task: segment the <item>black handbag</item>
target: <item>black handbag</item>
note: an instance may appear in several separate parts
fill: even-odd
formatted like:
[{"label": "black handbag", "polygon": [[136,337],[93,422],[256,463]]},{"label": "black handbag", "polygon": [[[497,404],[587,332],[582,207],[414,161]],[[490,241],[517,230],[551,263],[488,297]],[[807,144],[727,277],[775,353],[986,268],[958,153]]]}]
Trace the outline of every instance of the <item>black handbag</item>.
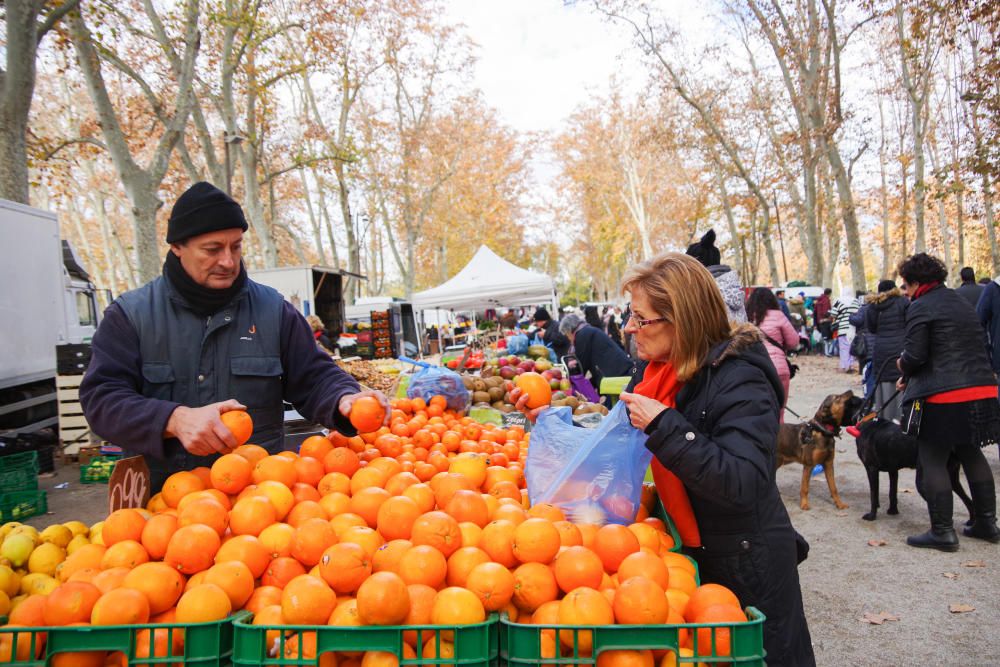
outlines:
[{"label": "black handbag", "polygon": [[785,353],[785,358],[789,371],[789,379],[794,378],[799,369],[797,365],[792,362],[790,357],[782,345],[769,336],[761,330],[761,333],[767,341]]},{"label": "black handbag", "polygon": [[867,340],[866,336],[862,333],[858,333],[851,342],[850,349],[850,355],[857,359],[867,359],[869,355]]},{"label": "black handbag", "polygon": [[923,410],[923,399],[915,399],[915,400],[902,406],[902,411],[901,430],[907,435],[917,437],[919,433]]}]

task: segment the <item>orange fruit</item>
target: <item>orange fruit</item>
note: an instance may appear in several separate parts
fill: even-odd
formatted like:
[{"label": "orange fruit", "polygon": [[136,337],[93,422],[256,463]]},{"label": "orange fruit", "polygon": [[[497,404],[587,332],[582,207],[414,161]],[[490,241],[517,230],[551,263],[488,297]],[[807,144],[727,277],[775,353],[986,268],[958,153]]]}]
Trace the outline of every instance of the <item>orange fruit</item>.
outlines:
[{"label": "orange fruit", "polygon": [[528,515],[531,517],[547,519],[552,522],[561,521],[565,521],[566,517],[562,510],[558,507],[549,503],[540,503],[533,506],[528,509]]},{"label": "orange fruit", "polygon": [[117,588],[104,594],[97,601],[92,609],[90,621],[94,625],[121,625],[144,624],[149,621],[150,613],[149,601],[144,594],[137,590],[126,588]]},{"label": "orange fruit", "polygon": [[407,551],[406,556],[398,565],[398,574],[406,584],[424,584],[434,588],[439,588],[444,584],[448,573],[448,563],[442,553],[435,548],[428,545],[416,545]]},{"label": "orange fruit", "polygon": [[325,550],[337,542],[337,537],[332,527],[327,520],[320,518],[311,518],[304,521],[296,527],[291,546],[291,556],[310,568],[318,564]]},{"label": "orange fruit", "polygon": [[36,627],[45,625],[44,617],[47,600],[47,596],[34,594],[29,596],[11,610],[8,622],[11,625]]},{"label": "orange fruit", "polygon": [[[712,655],[713,643],[714,638],[714,655],[725,656],[731,655],[731,630],[727,627],[714,628],[710,627],[696,629],[697,636],[696,640],[697,650],[700,655]],[[737,623],[746,622],[747,618],[742,610],[738,607],[727,604],[719,604],[704,608],[693,622],[709,624]]]},{"label": "orange fruit", "polygon": [[526,372],[517,376],[514,383],[528,396],[527,405],[528,409],[535,409],[547,405],[551,402],[552,391],[548,380],[538,373],[532,372]]},{"label": "orange fruit", "polygon": [[[176,657],[179,661],[183,660],[184,651],[183,640],[184,642],[183,632],[166,628],[156,628],[151,630],[145,629],[137,631],[135,641],[136,649],[135,654],[137,658],[166,657]],[[153,667],[148,663],[133,663],[139,667]]]},{"label": "orange fruit", "polygon": [[139,540],[152,560],[159,560],[164,557],[170,538],[178,527],[178,517],[171,514],[156,514],[146,521]]},{"label": "orange fruit", "polygon": [[276,605],[280,608],[282,589],[274,586],[261,585],[256,587],[243,608],[255,614],[267,607]]},{"label": "orange fruit", "polygon": [[178,523],[179,528],[195,524],[201,524],[212,528],[220,537],[224,535],[229,523],[229,512],[219,501],[209,497],[203,497],[184,504],[184,508],[179,508]]},{"label": "orange fruit", "polygon": [[663,533],[651,525],[644,523],[633,523],[626,527],[634,533],[639,541],[641,548],[647,548],[654,552],[659,552],[661,545],[661,539],[660,537]]},{"label": "orange fruit", "polygon": [[236,502],[229,514],[230,528],[231,532],[236,535],[247,535],[258,536],[268,527],[274,524],[277,519],[277,513],[274,506],[266,496],[260,495],[250,495]]},{"label": "orange fruit", "polygon": [[326,473],[338,472],[349,477],[353,476],[358,470],[360,466],[360,460],[358,456],[354,451],[347,447],[336,447],[326,454],[322,460]]},{"label": "orange fruit", "polygon": [[602,560],[606,571],[610,573],[617,572],[619,566],[626,556],[639,551],[639,540],[627,527],[617,524],[608,524],[599,528],[596,533],[592,548]]},{"label": "orange fruit", "polygon": [[327,454],[333,450],[334,446],[328,438],[320,435],[315,435],[307,438],[300,444],[299,457],[310,457],[322,462]]},{"label": "orange fruit", "polygon": [[569,521],[554,521],[553,525],[559,533],[561,546],[569,547],[570,546],[582,546],[583,542],[582,534],[579,528]]},{"label": "orange fruit", "polygon": [[314,488],[326,473],[321,459],[307,456],[303,456],[294,460],[293,463],[297,477],[297,481],[308,485]]},{"label": "orange fruit", "polygon": [[684,612],[685,618],[691,619],[689,622],[699,622],[692,619],[698,619],[707,608],[718,605],[729,605],[741,610],[741,605],[737,596],[727,587],[713,583],[707,583],[697,587],[691,594]]},{"label": "orange fruit", "polygon": [[515,524],[506,520],[495,520],[484,526],[479,545],[493,560],[509,568],[516,566],[519,562],[513,551],[513,541],[516,528]]},{"label": "orange fruit", "polygon": [[270,562],[266,570],[260,580],[263,585],[274,586],[282,589],[293,579],[298,576],[306,574],[306,568],[296,560],[292,558],[283,556],[274,559]]},{"label": "orange fruit", "polygon": [[[102,650],[96,651],[80,651],[60,652],[52,655],[48,664],[51,667],[104,667],[107,656],[107,652]],[[2,659],[2,649],[0,649],[0,659]]]},{"label": "orange fruit", "polygon": [[[329,518],[327,513],[318,501],[318,493],[316,501],[310,498],[306,499],[297,500],[285,518],[285,522],[297,529],[301,523],[309,519],[320,519],[325,521]],[[294,486],[309,489],[313,488],[298,483]]]},{"label": "orange fruit", "polygon": [[[431,624],[453,626],[480,623],[486,620],[486,612],[480,599],[476,594],[467,589],[459,587],[449,587],[438,592],[433,604],[431,612]],[[454,632],[442,631],[441,636],[442,640],[453,641]]]},{"label": "orange fruit", "polygon": [[535,562],[521,564],[513,573],[515,581],[513,599],[514,604],[521,610],[525,612],[534,612],[541,604],[558,599],[559,589],[554,575],[551,568],[543,564]]},{"label": "orange fruit", "polygon": [[349,419],[352,425],[356,428],[359,433],[370,433],[376,431],[383,425],[385,418],[385,410],[381,403],[375,398],[371,396],[362,396],[354,401],[351,407]]},{"label": "orange fruit", "polygon": [[244,445],[250,438],[253,432],[253,423],[251,418],[247,412],[240,410],[231,410],[220,415],[220,420],[232,433],[236,441],[236,447]]},{"label": "orange fruit", "polygon": [[[259,625],[278,626],[284,624],[282,609],[280,604],[272,604],[254,611],[254,617],[251,625]],[[276,641],[280,641],[280,636],[284,634],[286,637],[289,631],[274,630],[270,630],[265,633],[265,645],[269,647],[274,646]]]},{"label": "orange fruit", "polygon": [[384,538],[376,531],[366,526],[353,526],[341,531],[338,538],[341,543],[355,543],[363,547],[368,555],[369,559],[373,557],[378,548],[382,546],[385,542]]},{"label": "orange fruit", "polygon": [[694,576],[685,569],[674,567],[668,567],[670,587],[684,592],[689,595],[693,594],[697,586]]},{"label": "orange fruit", "polygon": [[461,546],[461,531],[456,520],[444,512],[438,511],[430,511],[417,518],[413,525],[410,540],[416,546],[424,544],[434,547],[447,558]]},{"label": "orange fruit", "polygon": [[63,582],[67,581],[75,572],[87,569],[100,570],[101,564],[106,548],[104,545],[94,544],[86,544],[77,549],[74,553],[68,556],[56,573],[57,578]]},{"label": "orange fruit", "polygon": [[102,595],[99,589],[91,583],[78,581],[62,583],[50,593],[46,598],[43,614],[44,625],[59,626],[89,622],[94,605]]},{"label": "orange fruit", "polygon": [[123,583],[124,579],[131,570],[125,567],[115,567],[95,574],[91,581],[103,594],[120,587]]},{"label": "orange fruit", "polygon": [[661,558],[669,568],[679,568],[687,571],[694,578],[696,570],[692,560],[680,553],[672,552],[668,552],[661,554]]},{"label": "orange fruit", "polygon": [[467,578],[472,569],[480,564],[490,562],[490,557],[486,552],[477,547],[461,547],[447,559],[447,585],[466,587]]},{"label": "orange fruit", "polygon": [[617,573],[619,584],[623,583],[633,576],[643,576],[652,580],[665,590],[669,587],[669,572],[667,566],[659,556],[650,551],[639,551],[626,556],[620,563]]},{"label": "orange fruit", "polygon": [[654,667],[655,663],[652,650],[645,649],[643,650],[610,650],[602,651],[598,656],[597,663],[597,667]]},{"label": "orange fruit", "polygon": [[378,507],[375,525],[380,533],[388,540],[399,539],[409,539],[412,533],[413,525],[423,512],[414,500],[408,497],[400,495],[386,498]]},{"label": "orange fruit", "polygon": [[184,590],[186,580],[178,570],[163,562],[149,562],[138,566],[127,575],[122,582],[122,587],[137,590],[145,594],[150,603],[150,615],[160,614],[174,606]]},{"label": "orange fruit", "polygon": [[[593,588],[581,587],[569,592],[560,602],[558,618],[560,624],[578,626],[592,626],[613,624],[615,620],[612,606],[603,594]],[[593,646],[592,632],[588,631],[575,632],[570,630],[562,630],[559,634],[561,643],[568,648],[573,648],[575,642],[581,654],[590,654]]]},{"label": "orange fruit", "polygon": [[399,575],[388,571],[371,574],[359,587],[357,593],[357,605],[359,617],[365,625],[397,625],[404,622],[410,610],[409,591],[405,582]]},{"label": "orange fruit", "polygon": [[372,566],[373,572],[386,571],[391,571],[399,574],[399,565],[402,559],[405,555],[413,546],[409,540],[400,539],[396,539],[388,542],[380,547],[372,558]]},{"label": "orange fruit", "polygon": [[490,513],[487,504],[482,495],[478,491],[456,490],[444,508],[445,512],[460,522],[470,522],[480,527],[485,526],[490,520]]},{"label": "orange fruit", "polygon": [[522,563],[530,562],[549,563],[556,556],[561,544],[559,533],[550,520],[539,518],[529,518],[516,527],[512,544],[512,550],[515,557]]},{"label": "orange fruit", "polygon": [[362,517],[371,528],[375,528],[377,524],[378,511],[382,504],[392,496],[384,489],[380,487],[369,487],[361,489],[351,497],[350,507],[350,511]]},{"label": "orange fruit", "polygon": [[254,590],[254,577],[249,567],[244,563],[231,560],[215,564],[207,570],[203,579],[204,583],[214,584],[220,587],[230,599],[232,610],[242,609],[251,596]]},{"label": "orange fruit", "polygon": [[213,564],[215,556],[221,545],[219,535],[214,529],[202,524],[191,524],[180,528],[171,536],[164,559],[164,563],[171,565],[183,573],[190,575],[208,568]]},{"label": "orange fruit", "polygon": [[238,454],[230,453],[222,456],[213,463],[210,470],[210,477],[213,487],[227,494],[237,494],[241,491],[251,482],[253,467],[248,460]]},{"label": "orange fruit", "polygon": [[270,453],[264,448],[258,445],[248,443],[236,448],[232,453],[242,456],[244,458],[253,466],[260,460],[270,455]]},{"label": "orange fruit", "polygon": [[283,590],[281,603],[282,613],[284,623],[292,625],[325,625],[336,605],[337,598],[335,593],[324,580],[307,574],[298,576],[287,583]]},{"label": "orange fruit", "polygon": [[262,459],[255,464],[252,473],[252,479],[254,483],[259,485],[264,481],[275,481],[281,483],[290,489],[297,481],[297,475],[294,461],[285,456],[271,455]]},{"label": "orange fruit", "polygon": [[183,497],[189,493],[205,489],[205,483],[194,473],[187,471],[179,471],[169,476],[164,483],[161,491],[162,497],[167,506],[171,508],[177,508],[180,501]]},{"label": "orange fruit", "polygon": [[505,567],[497,563],[485,562],[475,566],[469,573],[464,586],[476,595],[487,612],[492,612],[501,610],[511,602],[514,592],[515,580],[514,575]]},{"label": "orange fruit", "polygon": [[264,572],[271,559],[270,555],[259,539],[251,535],[238,535],[230,538],[221,545],[215,556],[215,564],[231,561],[238,561],[248,566],[254,579],[259,578]]},{"label": "orange fruit", "polygon": [[615,593],[613,605],[613,609],[616,622],[620,624],[631,624],[649,625],[665,623],[669,614],[670,607],[663,588],[653,579],[642,576],[634,576],[620,584]]},{"label": "orange fruit", "polygon": [[600,589],[604,573],[602,561],[592,550],[582,546],[571,546],[561,551],[557,556],[552,567],[559,588],[566,593],[582,586],[591,588]]},{"label": "orange fruit", "polygon": [[118,567],[125,567],[131,569],[138,565],[149,561],[150,557],[145,548],[139,542],[132,540],[124,540],[116,543],[107,549],[101,561],[101,567],[105,570]]},{"label": "orange fruit", "polygon": [[112,512],[105,520],[101,532],[102,541],[105,547],[110,547],[119,541],[130,540],[137,542],[141,540],[142,532],[146,522],[145,518],[137,509],[122,509]]},{"label": "orange fruit", "polygon": [[[431,587],[421,584],[412,584],[407,586],[410,600],[410,609],[403,624],[407,626],[422,625],[430,625],[432,608],[438,592]],[[413,647],[419,646],[426,640],[430,633],[425,631],[421,632],[418,639],[418,632],[414,630],[407,630],[403,632],[404,642]]]},{"label": "orange fruit", "polygon": [[372,563],[365,549],[356,543],[340,543],[329,547],[323,554],[319,563],[320,574],[337,594],[347,594],[355,592],[358,588],[372,573]]},{"label": "orange fruit", "polygon": [[232,605],[229,597],[224,590],[215,584],[203,583],[185,592],[177,603],[176,619],[178,623],[200,623],[221,620],[227,617],[232,610]]}]

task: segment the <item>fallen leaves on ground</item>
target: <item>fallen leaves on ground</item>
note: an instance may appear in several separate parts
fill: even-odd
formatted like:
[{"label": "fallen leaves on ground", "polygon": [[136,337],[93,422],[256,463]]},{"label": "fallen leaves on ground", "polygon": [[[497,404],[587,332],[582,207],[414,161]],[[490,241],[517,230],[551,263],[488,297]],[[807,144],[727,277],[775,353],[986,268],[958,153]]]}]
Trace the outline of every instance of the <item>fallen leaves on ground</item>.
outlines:
[{"label": "fallen leaves on ground", "polygon": [[867,544],[874,547],[883,546],[887,545],[887,541],[883,539],[869,539]]},{"label": "fallen leaves on ground", "polygon": [[971,561],[966,561],[962,563],[962,567],[973,568],[986,568],[986,563],[982,560],[975,560]]},{"label": "fallen leaves on ground", "polygon": [[895,622],[900,620],[898,616],[892,613],[883,611],[877,613],[865,612],[863,616],[859,619],[860,621],[875,625],[880,625],[886,622]]},{"label": "fallen leaves on ground", "polygon": [[914,493],[914,490],[910,488],[904,488],[900,490],[901,493],[910,494]]},{"label": "fallen leaves on ground", "polygon": [[942,573],[944,577],[953,580],[955,580],[959,579],[960,575],[959,573],[951,572],[945,572],[943,573]]},{"label": "fallen leaves on ground", "polygon": [[949,604],[949,612],[957,614],[958,613],[966,613],[970,612],[975,611],[975,607],[967,604],[955,603]]}]

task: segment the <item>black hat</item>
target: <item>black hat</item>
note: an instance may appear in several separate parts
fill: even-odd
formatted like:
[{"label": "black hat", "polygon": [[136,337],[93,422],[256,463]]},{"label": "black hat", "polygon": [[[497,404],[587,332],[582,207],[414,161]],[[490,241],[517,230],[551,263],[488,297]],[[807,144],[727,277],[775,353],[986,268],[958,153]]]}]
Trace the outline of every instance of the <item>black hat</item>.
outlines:
[{"label": "black hat", "polygon": [[247,231],[248,225],[241,206],[228,195],[208,182],[199,182],[193,185],[178,198],[174,205],[168,223],[166,243],[178,243],[192,237],[211,232],[235,228]]},{"label": "black hat", "polygon": [[886,279],[887,280],[882,280],[878,283],[877,290],[880,293],[890,291],[896,287],[895,281]]},{"label": "black hat", "polygon": [[545,308],[537,308],[532,317],[532,321],[546,321],[551,320],[551,316]]},{"label": "black hat", "polygon": [[699,260],[705,266],[713,266],[721,264],[721,253],[714,245],[716,238],[715,230],[710,230],[703,235],[698,243],[690,245],[687,249],[686,254]]}]

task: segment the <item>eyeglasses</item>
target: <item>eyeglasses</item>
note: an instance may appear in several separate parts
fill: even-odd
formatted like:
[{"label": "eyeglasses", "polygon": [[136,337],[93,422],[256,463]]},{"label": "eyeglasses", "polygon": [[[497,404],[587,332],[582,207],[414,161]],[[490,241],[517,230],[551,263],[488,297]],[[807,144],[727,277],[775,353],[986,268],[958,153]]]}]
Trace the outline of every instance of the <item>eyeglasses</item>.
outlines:
[{"label": "eyeglasses", "polygon": [[670,321],[670,318],[663,317],[659,318],[647,319],[637,319],[634,314],[630,316],[629,321],[635,323],[637,329],[642,329],[647,326],[655,323],[662,322],[666,322]]}]

